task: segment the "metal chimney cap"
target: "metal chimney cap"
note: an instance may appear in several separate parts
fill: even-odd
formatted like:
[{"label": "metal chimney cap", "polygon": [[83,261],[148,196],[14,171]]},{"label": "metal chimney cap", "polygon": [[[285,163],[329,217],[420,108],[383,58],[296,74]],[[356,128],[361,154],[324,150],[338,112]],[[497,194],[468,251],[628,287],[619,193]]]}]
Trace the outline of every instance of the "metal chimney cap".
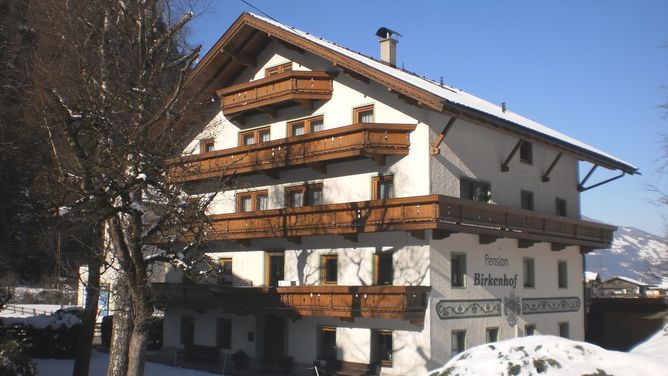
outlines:
[{"label": "metal chimney cap", "polygon": [[381,38],[391,38],[393,34],[394,35],[401,36],[403,35],[386,27],[381,27],[377,30],[376,35]]}]

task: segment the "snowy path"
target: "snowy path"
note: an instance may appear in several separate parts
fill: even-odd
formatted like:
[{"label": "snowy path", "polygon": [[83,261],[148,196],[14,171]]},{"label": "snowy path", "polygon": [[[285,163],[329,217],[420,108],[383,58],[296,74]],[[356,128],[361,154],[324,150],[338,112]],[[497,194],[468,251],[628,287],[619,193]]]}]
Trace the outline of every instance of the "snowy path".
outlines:
[{"label": "snowy path", "polygon": [[[37,366],[40,376],[68,376],[72,374],[73,360],[69,359],[32,359]],[[216,374],[206,372],[173,367],[154,363],[146,363],[145,376],[212,376]],[[90,376],[95,376],[106,375],[106,371],[108,362],[108,354],[93,351],[92,355],[90,371]]]}]

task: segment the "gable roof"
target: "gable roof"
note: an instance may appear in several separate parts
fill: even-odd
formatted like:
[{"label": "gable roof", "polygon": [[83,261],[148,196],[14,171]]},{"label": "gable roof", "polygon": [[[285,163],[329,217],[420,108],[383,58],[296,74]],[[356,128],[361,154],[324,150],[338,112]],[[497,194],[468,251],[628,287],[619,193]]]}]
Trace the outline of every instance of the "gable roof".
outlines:
[{"label": "gable roof", "polygon": [[627,282],[641,287],[648,286],[648,284],[634,279],[622,276],[616,276],[614,277],[609,279],[603,282],[604,284],[610,282],[614,280],[619,280]]},{"label": "gable roof", "polygon": [[232,80],[248,66],[250,57],[256,55],[273,39],[291,48],[310,52],[330,61],[336,66],[348,72],[366,77],[390,88],[414,103],[432,110],[466,118],[475,122],[515,134],[519,137],[540,140],[585,161],[611,169],[617,169],[630,174],[638,174],[638,168],[614,156],[534,121],[470,94],[459,89],[435,82],[398,68],[392,67],[372,58],[350,50],[334,43],[270,19],[250,13],[243,13],[207,53],[195,69],[191,77],[199,81],[204,90],[215,92],[219,88],[230,84]]}]

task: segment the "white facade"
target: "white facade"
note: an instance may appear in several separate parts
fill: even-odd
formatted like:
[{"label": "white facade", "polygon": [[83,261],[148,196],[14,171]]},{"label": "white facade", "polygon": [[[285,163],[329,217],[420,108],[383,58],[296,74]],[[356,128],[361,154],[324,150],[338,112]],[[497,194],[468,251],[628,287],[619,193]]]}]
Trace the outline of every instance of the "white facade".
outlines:
[{"label": "white facade", "polygon": [[[424,374],[427,370],[445,363],[453,353],[453,334],[464,330],[466,348],[487,342],[487,329],[498,328],[498,340],[522,336],[533,325],[537,334],[566,335],[579,341],[584,339],[582,268],[581,247],[571,245],[560,251],[552,251],[550,243],[540,242],[520,248],[516,239],[501,238],[484,245],[477,234],[460,232],[438,240],[431,230],[424,239],[397,231],[361,234],[355,242],[336,236],[307,236],[298,245],[285,239],[255,239],[245,246],[230,241],[216,243],[212,258],[232,258],[233,285],[267,286],[267,251],[279,251],[284,253],[284,279],[295,285],[319,285],[322,280],[321,255],[337,255],[337,285],[364,286],[373,284],[374,254],[386,252],[392,253],[393,286],[430,286],[429,302],[423,319],[414,323],[397,319],[358,318],[351,322],[327,317],[309,316],[293,320],[285,319],[284,353],[300,364],[310,364],[319,357],[319,330],[323,327],[335,327],[337,359],[350,362],[372,364],[373,333],[377,330],[392,331],[392,365],[381,369],[388,375]],[[329,101],[316,102],[311,112],[299,106],[282,109],[276,119],[264,114],[246,117],[243,126],[229,121],[222,113],[185,149],[184,154],[198,154],[200,140],[214,138],[216,150],[239,146],[239,132],[270,125],[271,141],[287,137],[287,123],[296,119],[324,116],[324,130],[353,124],[353,108],[373,104],[375,122],[417,124],[416,129],[410,133],[410,153],[405,157],[390,156],[382,166],[369,159],[330,163],[326,175],[307,167],[281,171],[278,181],[261,174],[239,176],[239,189],[221,192],[210,210],[210,214],[235,213],[237,192],[268,190],[268,209],[285,208],[285,187],[322,182],[324,204],[345,203],[372,199],[372,177],[393,174],[394,198],[437,194],[460,198],[461,177],[480,180],[491,185],[491,204],[521,208],[521,190],[533,192],[535,212],[554,215],[556,199],[565,200],[567,217],[580,219],[577,157],[564,153],[547,183],[540,179],[560,151],[549,145],[533,142],[532,163],[521,162],[518,154],[510,163],[508,173],[499,168],[517,142],[518,137],[459,118],[441,143],[439,155],[430,155],[431,146],[450,119],[449,115],[407,103],[386,87],[372,80],[368,84],[341,72],[333,81],[333,96]],[[164,346],[168,349],[181,349],[181,317],[194,317],[194,343],[208,346],[216,346],[216,321],[219,317],[232,322],[231,344],[225,352],[243,351],[258,361],[264,357],[266,336],[262,315],[237,316],[217,310],[194,311],[184,307],[167,307],[165,314]],[[264,78],[265,68],[291,62],[293,70],[336,71],[332,63],[308,52],[301,53],[273,41],[257,57],[257,68],[249,68],[238,77],[234,84]],[[452,255],[464,256],[465,279],[462,287],[451,286]],[[533,287],[525,287],[525,259],[533,259],[534,271]],[[182,282],[179,273],[172,271],[167,276],[167,282]],[[541,304],[550,308],[521,308],[522,302]],[[566,281],[559,281],[559,263],[565,270]],[[489,310],[488,314],[479,313],[484,304]]]}]

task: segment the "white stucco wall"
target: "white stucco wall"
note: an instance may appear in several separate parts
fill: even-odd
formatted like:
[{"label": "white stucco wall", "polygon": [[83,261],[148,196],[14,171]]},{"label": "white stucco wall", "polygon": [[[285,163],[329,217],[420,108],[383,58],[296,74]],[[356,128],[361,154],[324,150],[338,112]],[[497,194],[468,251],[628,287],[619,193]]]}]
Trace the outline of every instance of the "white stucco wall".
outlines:
[{"label": "white stucco wall", "polygon": [[[499,340],[512,338],[523,333],[523,329],[526,324],[536,324],[536,334],[558,335],[558,322],[569,322],[570,339],[584,340],[583,286],[582,281],[582,261],[578,246],[572,246],[560,251],[551,251],[549,243],[539,243],[529,248],[521,249],[517,247],[517,241],[513,239],[501,239],[491,244],[479,245],[477,234],[455,234],[441,240],[432,240],[430,275],[432,288],[430,310],[432,315],[431,328],[431,342],[434,365],[442,365],[450,358],[451,350],[450,345],[451,331],[467,329],[468,348],[485,343],[485,329],[489,327],[499,327]],[[435,309],[437,302],[443,299],[452,300],[502,299],[509,297],[511,289],[518,298],[576,297],[580,299],[580,309],[576,312],[548,313],[520,315],[515,328],[509,325],[503,312],[501,316],[480,318],[448,319],[440,319],[436,314]],[[452,253],[466,254],[466,287],[462,288],[451,287],[450,258]],[[512,279],[517,273],[517,285],[514,289],[507,286],[474,286],[474,273],[491,274],[493,278],[505,275]],[[523,288],[523,261],[524,257],[535,258],[535,288]],[[558,261],[567,261],[568,288],[558,288]],[[485,264],[485,256],[507,260],[509,266],[491,266]]]}]

